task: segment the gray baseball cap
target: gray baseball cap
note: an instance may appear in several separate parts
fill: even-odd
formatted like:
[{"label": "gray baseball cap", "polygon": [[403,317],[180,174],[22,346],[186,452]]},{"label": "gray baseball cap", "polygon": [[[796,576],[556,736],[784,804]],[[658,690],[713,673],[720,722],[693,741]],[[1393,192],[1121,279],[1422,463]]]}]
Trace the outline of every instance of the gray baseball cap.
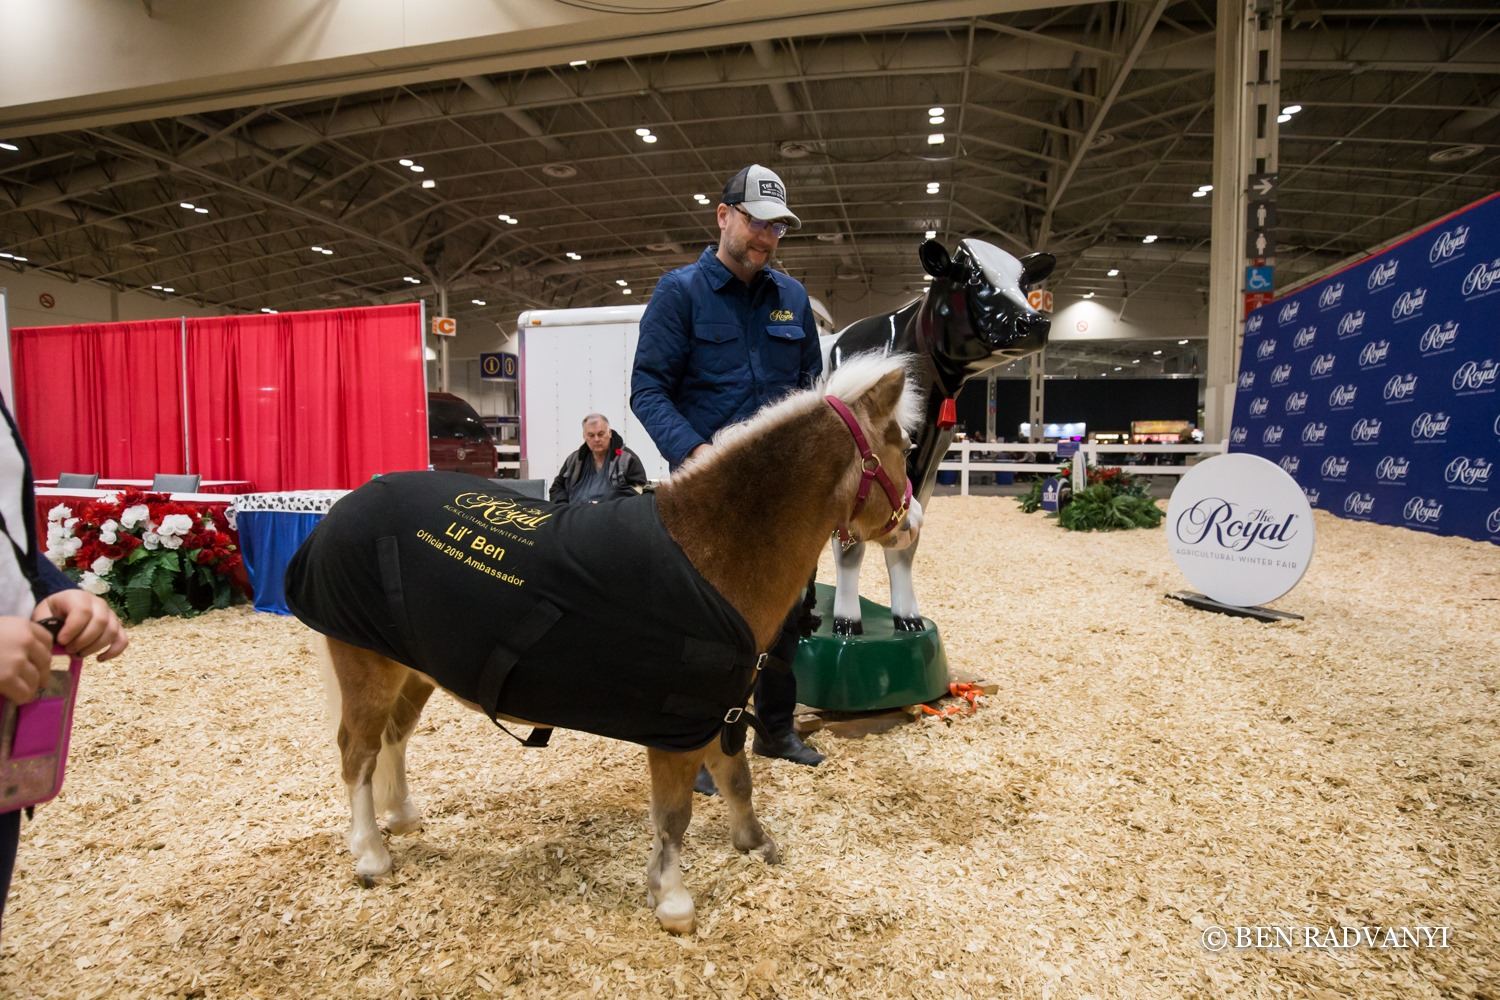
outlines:
[{"label": "gray baseball cap", "polygon": [[770,222],[779,221],[787,223],[791,228],[800,228],[800,219],[788,208],[785,186],[779,176],[770,169],[758,164],[753,164],[738,171],[725,186],[721,199],[722,203],[733,206],[738,205],[755,218]]}]

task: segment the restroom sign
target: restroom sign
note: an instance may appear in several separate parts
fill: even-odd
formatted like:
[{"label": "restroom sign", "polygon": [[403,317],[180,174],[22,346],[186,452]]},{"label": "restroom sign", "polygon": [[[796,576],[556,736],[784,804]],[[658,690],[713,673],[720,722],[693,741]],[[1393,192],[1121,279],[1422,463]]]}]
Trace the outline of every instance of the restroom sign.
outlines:
[{"label": "restroom sign", "polygon": [[518,356],[512,353],[504,352],[484,352],[479,355],[480,375],[482,380],[515,380],[518,375]]},{"label": "restroom sign", "polygon": [[434,335],[440,336],[451,337],[456,336],[456,320],[450,317],[442,316],[434,316],[432,319],[431,330]]}]

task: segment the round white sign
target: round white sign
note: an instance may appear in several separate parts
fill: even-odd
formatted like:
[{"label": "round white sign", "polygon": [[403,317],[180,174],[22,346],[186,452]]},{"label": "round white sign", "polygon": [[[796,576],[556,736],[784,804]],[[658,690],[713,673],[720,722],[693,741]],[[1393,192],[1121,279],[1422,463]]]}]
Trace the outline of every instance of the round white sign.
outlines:
[{"label": "round white sign", "polygon": [[1165,526],[1170,550],[1176,564],[1189,581],[1205,595],[1221,603],[1242,608],[1269,603],[1290,591],[1302,578],[1312,559],[1315,532],[1310,505],[1296,481],[1274,462],[1245,452],[1215,456],[1199,464],[1180,479],[1169,500]]}]

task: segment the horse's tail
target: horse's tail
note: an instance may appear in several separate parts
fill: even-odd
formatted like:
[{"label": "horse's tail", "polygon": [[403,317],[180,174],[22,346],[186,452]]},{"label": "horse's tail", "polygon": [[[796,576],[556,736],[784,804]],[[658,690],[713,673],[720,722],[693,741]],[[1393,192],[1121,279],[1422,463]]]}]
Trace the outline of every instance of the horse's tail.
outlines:
[{"label": "horse's tail", "polygon": [[342,722],[342,693],[338,679],[333,667],[332,655],[327,637],[318,633],[314,640],[314,644],[324,694],[325,718],[335,737]]}]

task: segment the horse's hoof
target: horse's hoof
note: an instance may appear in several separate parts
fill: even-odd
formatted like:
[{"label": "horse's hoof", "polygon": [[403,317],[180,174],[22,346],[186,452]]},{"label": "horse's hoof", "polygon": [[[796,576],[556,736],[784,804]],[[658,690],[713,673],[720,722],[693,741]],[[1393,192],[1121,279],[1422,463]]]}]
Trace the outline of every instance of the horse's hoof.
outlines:
[{"label": "horse's hoof", "polygon": [[387,831],[392,835],[403,835],[418,832],[422,827],[422,816],[420,811],[413,810],[409,813],[389,812],[384,818]]},{"label": "horse's hoof", "polygon": [[358,880],[362,888],[369,889],[374,888],[377,883],[376,877],[365,875],[359,875]]},{"label": "horse's hoof", "polygon": [[776,865],[781,863],[782,859],[779,845],[768,835],[764,842],[749,853],[760,858],[767,864]]},{"label": "horse's hoof", "polygon": [[662,928],[671,934],[682,935],[694,933],[696,925],[696,913],[692,898],[685,894],[664,900],[653,909]]},{"label": "horse's hoof", "polygon": [[925,623],[921,617],[903,617],[893,616],[893,621],[894,627],[897,631],[906,632],[920,632],[925,631],[926,627]]},{"label": "horse's hoof", "polygon": [[833,633],[840,636],[863,635],[862,621],[835,617],[833,627]]}]

